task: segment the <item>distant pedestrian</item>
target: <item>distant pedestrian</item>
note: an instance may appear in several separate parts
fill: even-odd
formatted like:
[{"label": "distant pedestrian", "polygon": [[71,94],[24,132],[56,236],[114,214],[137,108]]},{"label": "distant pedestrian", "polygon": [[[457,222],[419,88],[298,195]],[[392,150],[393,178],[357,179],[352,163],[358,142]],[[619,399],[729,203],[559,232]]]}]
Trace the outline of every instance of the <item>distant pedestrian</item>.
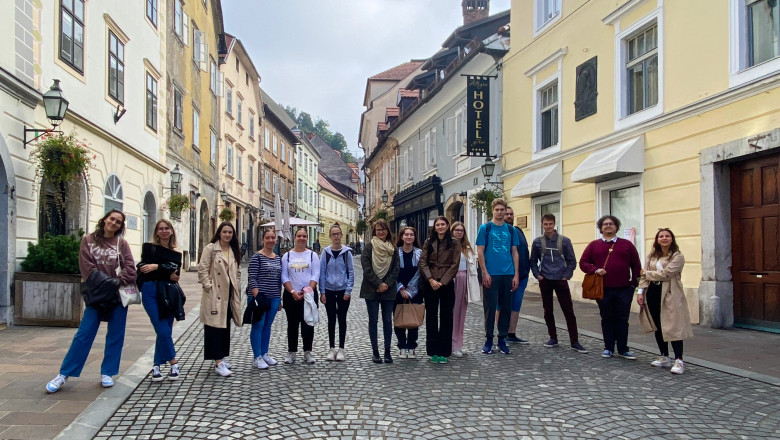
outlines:
[{"label": "distant pedestrian", "polygon": [[[347,313],[350,305],[352,292],[354,284],[354,266],[352,250],[349,246],[342,245],[343,231],[337,223],[330,227],[329,234],[332,243],[323,250],[320,261],[320,300],[325,306],[328,317],[328,332],[330,349],[326,357],[327,361],[345,361],[345,343],[347,327]],[[338,350],[335,344],[335,329],[337,320],[339,328]]]},{"label": "distant pedestrian", "polygon": [[106,388],[114,386],[113,376],[118,374],[125,333],[127,307],[122,306],[118,294],[119,286],[134,283],[136,278],[136,269],[130,247],[126,240],[121,238],[125,230],[125,214],[118,210],[112,209],[99,220],[94,232],[82,238],[79,254],[79,266],[82,282],[86,282],[88,292],[86,297],[95,301],[85,307],[79,328],[61,365],[59,374],[45,386],[49,394],[59,391],[69,377],[78,377],[83,369],[101,322],[106,321],[108,327],[103,360],[101,366],[101,385]]},{"label": "distant pedestrian", "polygon": [[[517,232],[519,240],[519,244],[516,248],[518,252],[518,265],[519,283],[517,288],[513,291],[511,307],[510,322],[508,332],[507,341],[524,345],[530,344],[530,341],[517,337],[517,328],[519,317],[519,312],[521,309],[525,291],[527,287],[530,267],[528,243],[521,227],[513,226]],[[504,222],[511,226],[514,225],[514,212],[512,208],[507,206],[504,217]]]},{"label": "distant pedestrian", "polygon": [[423,283],[423,290],[426,313],[426,350],[432,363],[447,363],[452,351],[453,319],[453,310],[455,301],[454,278],[457,273],[461,256],[460,242],[454,239],[449,229],[450,224],[446,217],[440,216],[434,220],[434,224],[428,238],[423,245],[419,266],[421,277],[427,281]]},{"label": "distant pedestrian", "polygon": [[[647,257],[645,267],[642,271],[642,282],[639,287],[637,301],[640,306],[647,306],[657,329],[655,337],[661,355],[650,364],[656,367],[671,367],[671,374],[684,374],[683,349],[683,340],[693,336],[689,311],[681,279],[681,274],[685,261],[684,257],[677,244],[673,232],[667,228],[660,228],[656,234],[653,245],[653,250]],[[671,343],[675,358],[673,366],[669,356],[669,340]]]},{"label": "distant pedestrian", "polygon": [[312,246],[313,250],[319,254],[321,250],[321,246],[319,242],[319,240],[316,240]]},{"label": "distant pedestrian", "polygon": [[603,300],[596,300],[599,307],[604,341],[604,350],[600,356],[607,358],[612,357],[617,343],[617,354],[626,359],[635,360],[636,356],[629,350],[628,343],[629,318],[631,304],[640,274],[641,265],[637,250],[629,240],[618,238],[616,234],[620,227],[619,219],[611,215],[604,215],[596,223],[602,237],[591,242],[583,252],[579,265],[581,270],[587,274],[596,274],[603,277]]},{"label": "distant pedestrian", "polygon": [[363,271],[363,279],[360,292],[360,297],[365,299],[369,321],[368,326],[372,349],[372,362],[377,363],[383,363],[378,347],[377,327],[380,307],[382,316],[382,324],[384,340],[384,363],[393,363],[390,349],[392,340],[392,327],[393,311],[397,290],[397,280],[399,269],[399,259],[397,249],[393,244],[392,237],[387,222],[383,219],[379,219],[373,224],[371,241],[365,245],[364,251],[361,256],[361,264]]},{"label": "distant pedestrian", "polygon": [[467,236],[465,226],[462,222],[454,222],[451,227],[451,232],[454,239],[460,243],[461,251],[458,270],[454,280],[454,300],[452,346],[452,355],[456,357],[462,357],[466,314],[469,298],[481,298],[481,288],[478,279],[478,266],[476,254]]},{"label": "distant pedestrian", "polygon": [[557,331],[553,309],[553,292],[555,292],[566,321],[571,348],[581,353],[587,353],[586,349],[579,343],[577,324],[568,282],[572,277],[577,266],[575,253],[570,239],[558,233],[555,228],[556,220],[554,214],[548,213],[542,216],[541,222],[544,234],[533,241],[530,259],[530,266],[535,278],[539,281],[545,321],[550,339],[543,345],[549,348],[556,347],[558,343]]},{"label": "distant pedestrian", "polygon": [[[295,363],[298,349],[298,343],[299,327],[303,343],[304,357],[304,362],[308,364],[314,364],[316,360],[311,352],[313,344],[314,328],[304,320],[304,289],[308,287],[315,292],[320,278],[320,260],[316,253],[306,248],[308,234],[305,227],[299,227],[294,236],[294,247],[282,257],[282,269],[281,280],[284,286],[283,303],[287,319],[288,355],[285,361],[286,365]],[[313,296],[314,303],[317,304],[317,295]]]},{"label": "distant pedestrian", "polygon": [[143,244],[142,249],[141,261],[138,266],[137,284],[141,287],[142,303],[156,334],[155,350],[151,375],[152,381],[160,381],[164,379],[161,369],[166,363],[170,363],[169,380],[179,379],[180,370],[172,337],[172,329],[175,318],[183,319],[183,301],[178,284],[182,261],[182,254],[177,248],[176,234],[171,222],[165,219],[160,219],[155,226],[153,242]]},{"label": "distant pedestrian", "polygon": [[200,319],[204,326],[204,360],[214,360],[216,373],[224,377],[232,375],[231,366],[223,360],[230,352],[230,325],[231,318],[236,326],[242,326],[240,286],[241,286],[240,275],[241,252],[233,225],[229,222],[223,222],[218,227],[215,234],[202,253],[198,269],[198,281],[203,287],[200,310]]},{"label": "distant pedestrian", "polygon": [[269,353],[271,330],[276,314],[281,308],[281,294],[282,284],[281,280],[282,264],[280,256],[274,252],[276,240],[276,232],[270,228],[262,231],[262,249],[255,253],[251,258],[248,269],[248,281],[247,285],[248,295],[247,301],[257,301],[257,305],[265,310],[261,319],[251,324],[250,339],[254,359],[252,364],[263,371],[270,366],[274,366],[278,363]]},{"label": "distant pedestrian", "polygon": [[[420,278],[419,263],[422,251],[419,247],[416,229],[410,226],[405,226],[399,232],[399,237],[397,242],[399,261],[399,271],[397,281],[397,291],[393,313],[398,305],[407,301],[413,304],[423,304],[423,295],[419,285]],[[416,352],[419,328],[403,328],[395,327],[395,332],[398,343],[399,357],[403,359],[416,359]]]},{"label": "distant pedestrian", "polygon": [[485,316],[485,322],[486,340],[482,350],[486,354],[492,354],[494,330],[496,318],[495,309],[499,308],[498,329],[498,346],[500,351],[505,354],[511,354],[506,339],[508,334],[513,294],[519,285],[519,259],[518,248],[520,240],[516,229],[504,222],[507,203],[501,198],[492,201],[492,220],[480,227],[476,241],[484,291],[483,305]]}]

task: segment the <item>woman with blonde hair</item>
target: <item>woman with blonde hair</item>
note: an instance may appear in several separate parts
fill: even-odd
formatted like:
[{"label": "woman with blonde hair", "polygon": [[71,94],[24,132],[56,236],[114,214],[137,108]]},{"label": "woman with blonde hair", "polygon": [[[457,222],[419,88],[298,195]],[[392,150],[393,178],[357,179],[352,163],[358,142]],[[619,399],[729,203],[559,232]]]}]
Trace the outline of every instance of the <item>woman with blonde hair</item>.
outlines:
[{"label": "woman with blonde hair", "polygon": [[176,248],[177,243],[175,231],[171,222],[161,218],[155,225],[153,241],[142,245],[141,261],[137,266],[139,273],[136,282],[142,292],[142,304],[156,333],[156,340],[152,373],[152,381],[163,381],[161,367],[170,362],[169,380],[175,380],[179,378],[180,371],[172,337],[172,330],[174,319],[183,320],[183,298],[179,294],[178,283],[182,261],[182,254]]},{"label": "woman with blonde hair", "polygon": [[463,357],[463,340],[468,299],[480,298],[480,287],[478,279],[477,255],[467,236],[465,226],[462,222],[457,221],[453,223],[450,229],[453,239],[460,242],[461,250],[458,271],[454,280],[454,295],[452,348],[452,356]]},{"label": "woman with blonde hair", "polygon": [[393,311],[397,290],[396,284],[399,270],[399,259],[397,249],[394,245],[388,223],[383,219],[379,219],[373,224],[371,241],[365,245],[365,249],[361,255],[361,264],[363,271],[363,279],[360,292],[360,297],[366,300],[369,322],[369,334],[373,352],[372,359],[373,363],[383,363],[378,346],[378,340],[377,327],[380,307],[381,305],[384,342],[384,363],[394,363],[391,354],[392,325]]}]

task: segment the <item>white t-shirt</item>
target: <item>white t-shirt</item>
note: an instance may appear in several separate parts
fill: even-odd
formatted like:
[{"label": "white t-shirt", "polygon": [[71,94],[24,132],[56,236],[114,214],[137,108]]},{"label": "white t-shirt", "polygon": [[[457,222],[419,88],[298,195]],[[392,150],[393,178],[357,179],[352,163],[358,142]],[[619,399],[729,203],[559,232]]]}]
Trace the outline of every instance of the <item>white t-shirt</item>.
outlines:
[{"label": "white t-shirt", "polygon": [[320,260],[317,254],[311,250],[307,250],[303,252],[297,252],[290,250],[282,258],[282,271],[281,278],[283,284],[289,281],[295,291],[300,291],[312,281],[319,282]]}]

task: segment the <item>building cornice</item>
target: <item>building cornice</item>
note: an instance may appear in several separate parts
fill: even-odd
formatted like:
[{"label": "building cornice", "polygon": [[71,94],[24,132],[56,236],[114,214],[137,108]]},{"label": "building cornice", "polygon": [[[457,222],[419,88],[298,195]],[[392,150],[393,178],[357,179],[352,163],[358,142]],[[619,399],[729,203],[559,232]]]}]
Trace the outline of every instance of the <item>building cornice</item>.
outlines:
[{"label": "building cornice", "polygon": [[549,56],[524,73],[526,77],[530,78],[537,74],[538,72],[547,67],[553,63],[557,61],[566,55],[568,51],[568,47],[563,47],[558,50],[554,53]]},{"label": "building cornice", "polygon": [[0,89],[6,92],[10,95],[34,110],[42,100],[42,94],[19,79],[14,75],[1,67],[0,68]]}]

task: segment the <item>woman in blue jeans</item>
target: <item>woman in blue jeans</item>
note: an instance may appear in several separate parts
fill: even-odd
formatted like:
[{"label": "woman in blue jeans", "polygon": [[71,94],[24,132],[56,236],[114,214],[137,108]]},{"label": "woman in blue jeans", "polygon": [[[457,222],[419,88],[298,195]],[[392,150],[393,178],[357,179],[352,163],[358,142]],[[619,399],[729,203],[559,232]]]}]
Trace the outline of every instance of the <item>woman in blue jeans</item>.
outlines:
[{"label": "woman in blue jeans", "polygon": [[167,378],[174,381],[179,378],[180,372],[172,337],[172,330],[174,319],[174,314],[164,308],[158,306],[161,300],[160,295],[168,288],[168,284],[178,282],[182,260],[182,254],[176,249],[177,243],[176,236],[172,223],[165,219],[160,219],[155,226],[153,243],[143,243],[141,261],[138,265],[139,273],[137,283],[141,289],[143,306],[147,313],[156,334],[156,338],[153,368],[151,372],[152,381],[163,381],[161,369],[167,362],[171,365]]},{"label": "woman in blue jeans", "polygon": [[[118,286],[134,283],[136,278],[136,269],[128,242],[120,238],[125,229],[125,216],[121,211],[112,209],[99,220],[94,232],[83,237],[79,253],[79,267],[82,278],[95,292],[99,288],[110,299],[85,307],[79,328],[61,365],[59,374],[46,385],[47,392],[52,393],[59,391],[69,377],[78,377],[83,369],[101,322],[106,321],[108,326],[103,361],[101,365],[101,385],[106,388],[114,386],[112,376],[118,374],[125,332],[127,313],[127,307],[122,306],[118,296]],[[94,278],[106,278],[100,286],[90,283]]]},{"label": "woman in blue jeans", "polygon": [[272,325],[281,303],[281,274],[282,264],[280,256],[274,253],[277,238],[274,230],[267,229],[262,233],[263,248],[251,257],[248,269],[248,283],[247,287],[248,301],[257,300],[266,310],[261,319],[253,323],[250,334],[250,342],[252,347],[254,358],[253,364],[259,369],[264,370],[271,366],[275,366],[278,362],[268,354],[271,330]]}]

